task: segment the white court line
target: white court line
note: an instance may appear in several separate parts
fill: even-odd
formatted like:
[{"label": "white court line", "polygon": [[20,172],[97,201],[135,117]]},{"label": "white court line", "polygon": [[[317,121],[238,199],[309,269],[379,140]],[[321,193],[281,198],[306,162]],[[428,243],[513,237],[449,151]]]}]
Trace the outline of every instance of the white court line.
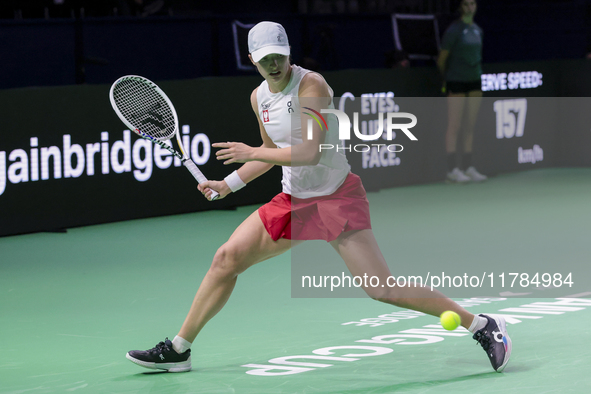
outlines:
[{"label": "white court line", "polygon": [[86,383],[80,386],[75,387],[67,389],[67,391],[74,391],[78,389],[87,387],[89,385]]},{"label": "white court line", "polygon": [[591,292],[582,292],[584,293],[579,293],[577,294],[564,296],[564,298],[580,298],[588,296],[591,296]]},{"label": "white court line", "polygon": [[59,333],[55,335],[74,337],[88,338],[101,339],[115,339],[111,337],[90,336],[83,335],[69,334],[61,334]]}]

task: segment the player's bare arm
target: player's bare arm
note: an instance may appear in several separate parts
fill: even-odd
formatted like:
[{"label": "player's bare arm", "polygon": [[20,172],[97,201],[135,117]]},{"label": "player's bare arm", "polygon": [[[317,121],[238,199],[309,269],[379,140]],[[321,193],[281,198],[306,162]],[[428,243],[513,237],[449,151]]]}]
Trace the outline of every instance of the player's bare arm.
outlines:
[{"label": "player's bare arm", "polygon": [[[257,161],[248,161],[236,171],[244,183],[248,183],[269,171],[274,165]],[[267,148],[272,149],[277,147],[268,136],[265,130],[262,122],[258,114],[257,107],[258,107],[256,94],[258,89],[258,87],[253,90],[250,99],[252,108],[256,116],[259,127],[260,134],[263,142],[260,148]],[[199,185],[199,190],[209,199],[210,189],[216,190],[220,194],[220,198],[223,198],[232,192],[225,181],[221,181],[212,181]],[[239,150],[248,149],[255,149],[243,143],[228,143],[231,144]],[[212,146],[217,147],[221,144],[214,143]]]},{"label": "player's bare arm", "polygon": [[441,73],[444,74],[445,72],[447,62],[449,55],[449,50],[442,49],[439,54],[437,61],[437,65]]},{"label": "player's bare arm", "polygon": [[[289,166],[297,166],[316,165],[320,159],[319,145],[324,139],[324,132],[318,125],[314,124],[312,140],[304,138],[303,143],[289,147],[279,149],[275,146],[271,146],[264,143],[261,147],[255,148],[242,143],[229,142],[213,144],[215,148],[224,148],[216,153],[218,160],[224,160],[224,164],[229,164],[237,162],[242,163],[256,161],[272,165]],[[309,73],[302,80],[299,91],[300,99],[305,98],[306,106],[319,112],[323,108],[328,108],[330,97],[327,84],[323,77],[315,73]],[[253,92],[255,105],[253,109],[257,115],[263,140],[267,139],[272,144],[263,127],[256,106],[256,93]],[[302,126],[307,123],[308,115],[302,114]]]}]

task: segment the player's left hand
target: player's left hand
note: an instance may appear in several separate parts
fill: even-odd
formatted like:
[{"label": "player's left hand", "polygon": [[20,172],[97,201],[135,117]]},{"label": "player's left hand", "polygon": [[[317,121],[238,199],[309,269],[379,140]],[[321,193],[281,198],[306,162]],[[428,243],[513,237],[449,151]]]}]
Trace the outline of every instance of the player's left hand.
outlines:
[{"label": "player's left hand", "polygon": [[223,164],[226,165],[234,163],[245,163],[249,161],[253,160],[253,154],[255,148],[249,146],[243,143],[235,142],[227,142],[223,143],[215,143],[211,145],[215,148],[223,148],[216,153],[217,160],[224,160]]}]

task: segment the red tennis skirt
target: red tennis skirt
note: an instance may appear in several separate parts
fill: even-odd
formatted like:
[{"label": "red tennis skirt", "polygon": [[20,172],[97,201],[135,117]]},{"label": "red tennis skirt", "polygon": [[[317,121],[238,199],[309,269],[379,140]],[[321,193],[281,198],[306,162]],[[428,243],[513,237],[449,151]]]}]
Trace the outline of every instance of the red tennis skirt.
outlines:
[{"label": "red tennis skirt", "polygon": [[371,229],[369,206],[365,190],[359,177],[350,172],[343,184],[331,195],[302,199],[296,198],[282,192],[276,196],[268,203],[258,209],[259,215],[269,235],[276,241],[281,238],[293,240],[325,240],[329,242],[335,240],[341,233],[356,230]]}]

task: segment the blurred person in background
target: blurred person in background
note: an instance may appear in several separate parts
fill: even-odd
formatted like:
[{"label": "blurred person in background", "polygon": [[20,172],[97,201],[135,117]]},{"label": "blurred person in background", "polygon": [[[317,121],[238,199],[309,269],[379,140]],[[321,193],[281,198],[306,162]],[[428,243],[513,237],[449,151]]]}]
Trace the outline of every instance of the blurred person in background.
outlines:
[{"label": "blurred person in background", "polygon": [[122,15],[127,16],[139,16],[144,17],[154,15],[167,15],[170,7],[170,0],[118,0],[118,5]]},{"label": "blurred person in background", "polygon": [[[447,169],[447,180],[454,183],[463,183],[485,181],[487,177],[479,173],[472,164],[472,150],[474,130],[482,98],[481,82],[482,66],[482,48],[483,30],[473,21],[477,8],[476,0],[460,0],[458,10],[461,16],[449,26],[443,35],[441,49],[437,62],[438,67],[444,78],[444,84],[443,91],[447,93],[448,100],[448,122],[446,134]],[[461,150],[462,154],[458,166],[458,138],[461,129]]]},{"label": "blurred person in background", "polygon": [[406,68],[410,67],[410,62],[409,57],[406,51],[402,50],[401,51],[397,50],[390,50],[385,53],[386,58],[385,63],[386,68]]}]

